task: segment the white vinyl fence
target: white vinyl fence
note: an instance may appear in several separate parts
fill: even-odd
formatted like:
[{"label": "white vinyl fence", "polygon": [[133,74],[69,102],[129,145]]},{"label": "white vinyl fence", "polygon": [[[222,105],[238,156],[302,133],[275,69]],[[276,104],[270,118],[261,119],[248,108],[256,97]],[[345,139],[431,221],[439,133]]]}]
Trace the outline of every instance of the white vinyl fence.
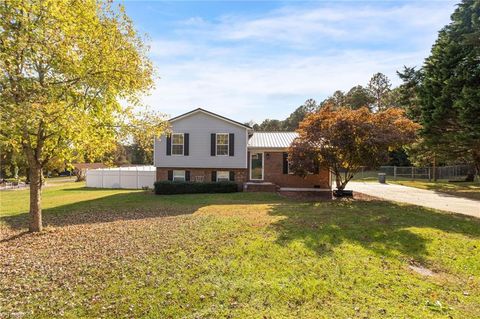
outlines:
[{"label": "white vinyl fence", "polygon": [[133,189],[152,188],[156,178],[156,168],[153,166],[137,166],[135,167],[123,167],[99,169],[94,169],[86,171],[86,186],[96,188],[114,188]]},{"label": "white vinyl fence", "polygon": [[379,170],[371,170],[363,169],[354,176],[358,179],[377,179],[378,173],[385,173],[388,179],[401,180],[431,180],[435,177],[439,180],[460,180],[465,178],[469,172],[475,169],[470,165],[454,165],[450,166],[440,166],[435,168],[435,173],[433,167],[418,167],[382,166],[377,169]]}]

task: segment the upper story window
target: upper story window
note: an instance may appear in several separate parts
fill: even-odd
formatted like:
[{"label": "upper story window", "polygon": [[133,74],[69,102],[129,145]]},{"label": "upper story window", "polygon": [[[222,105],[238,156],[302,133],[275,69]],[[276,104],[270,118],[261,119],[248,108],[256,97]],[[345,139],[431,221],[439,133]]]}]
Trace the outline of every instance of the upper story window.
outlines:
[{"label": "upper story window", "polygon": [[223,155],[228,156],[229,154],[229,134],[227,133],[217,133],[216,136],[216,155]]},{"label": "upper story window", "polygon": [[172,155],[184,155],[184,134],[182,133],[173,133],[172,136],[172,152],[171,150]]}]

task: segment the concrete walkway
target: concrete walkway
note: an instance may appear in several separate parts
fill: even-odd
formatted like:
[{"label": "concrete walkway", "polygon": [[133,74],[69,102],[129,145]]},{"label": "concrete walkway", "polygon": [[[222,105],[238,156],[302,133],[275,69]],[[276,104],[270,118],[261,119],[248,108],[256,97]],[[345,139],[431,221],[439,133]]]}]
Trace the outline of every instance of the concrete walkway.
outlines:
[{"label": "concrete walkway", "polygon": [[459,197],[439,192],[392,184],[387,184],[360,182],[349,182],[347,188],[363,194],[369,195],[392,201],[401,202],[457,213],[476,217],[480,219],[480,201],[469,199]]}]

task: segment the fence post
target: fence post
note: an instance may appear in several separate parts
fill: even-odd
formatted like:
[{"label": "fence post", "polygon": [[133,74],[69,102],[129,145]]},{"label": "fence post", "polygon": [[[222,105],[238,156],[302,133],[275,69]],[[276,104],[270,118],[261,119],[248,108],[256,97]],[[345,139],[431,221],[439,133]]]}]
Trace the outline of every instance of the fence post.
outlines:
[{"label": "fence post", "polygon": [[414,179],[414,168],[412,165],[411,170],[411,178],[413,182]]},{"label": "fence post", "polygon": [[430,167],[428,167],[428,177],[429,183],[431,180],[431,176]]},{"label": "fence post", "polygon": [[137,189],[141,188],[139,186],[139,171],[137,167],[136,172],[136,183],[137,181],[136,186]]},{"label": "fence post", "polygon": [[397,176],[397,168],[394,164],[394,180],[396,180]]}]

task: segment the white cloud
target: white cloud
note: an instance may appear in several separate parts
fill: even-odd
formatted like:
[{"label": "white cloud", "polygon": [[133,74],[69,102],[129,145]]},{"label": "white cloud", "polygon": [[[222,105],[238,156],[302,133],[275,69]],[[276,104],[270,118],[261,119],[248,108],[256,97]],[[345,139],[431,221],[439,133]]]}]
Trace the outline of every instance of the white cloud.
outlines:
[{"label": "white cloud", "polygon": [[146,102],[172,115],[198,107],[204,107],[228,116],[233,116],[240,120],[253,120],[260,121],[267,117],[285,116],[309,97],[319,98],[324,97],[338,89],[347,90],[356,84],[365,84],[374,72],[382,72],[397,81],[392,66],[413,65],[422,58],[422,53],[402,54],[393,55],[389,52],[349,51],[323,56],[306,57],[300,59],[296,57],[283,57],[273,60],[256,61],[242,65],[229,65],[221,62],[209,61],[197,61],[185,62],[173,65],[160,65],[161,79],[157,81],[157,88]]},{"label": "white cloud", "polygon": [[[452,1],[439,1],[437,2],[429,2],[407,3],[401,6],[387,7],[379,5],[375,6],[371,4],[360,7],[351,5],[351,3],[330,4],[331,8],[326,6],[306,8],[290,6],[268,13],[263,17],[251,19],[247,17],[233,15],[223,16],[218,23],[209,23],[203,19],[196,17],[185,21],[185,25],[191,25],[195,27],[189,31],[207,34],[216,39],[235,40],[252,40],[288,43],[299,43],[312,44],[312,40],[328,39],[337,41],[356,40],[364,40],[375,41],[377,37],[386,38],[405,37],[416,28],[421,33],[436,32],[452,12],[454,7]],[[416,34],[409,34],[414,38]]]},{"label": "white cloud", "polygon": [[386,8],[372,4],[360,7],[351,8],[344,4],[326,8],[326,3],[316,8],[285,7],[257,18],[238,16],[225,16],[214,22],[195,17],[178,23],[177,37],[173,40],[158,39],[152,42],[152,56],[156,62],[161,79],[157,80],[157,88],[144,101],[159,110],[174,115],[187,111],[195,107],[203,107],[241,121],[255,120],[260,121],[266,118],[284,118],[307,98],[323,99],[338,89],[347,90],[356,84],[366,84],[373,73],[383,72],[398,84],[395,72],[403,66],[421,65],[436,37],[437,31],[448,22],[454,5],[449,2],[435,3],[409,3],[396,7]]}]

